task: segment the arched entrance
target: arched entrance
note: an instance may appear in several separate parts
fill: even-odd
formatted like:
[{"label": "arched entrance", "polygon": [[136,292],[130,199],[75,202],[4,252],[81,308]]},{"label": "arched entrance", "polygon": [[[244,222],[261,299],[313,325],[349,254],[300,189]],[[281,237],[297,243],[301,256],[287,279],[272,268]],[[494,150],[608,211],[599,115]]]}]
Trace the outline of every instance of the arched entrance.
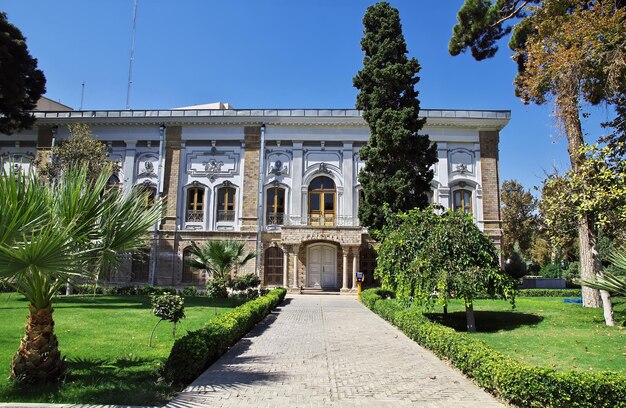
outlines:
[{"label": "arched entrance", "polygon": [[321,243],[309,246],[307,253],[307,287],[326,288],[333,288],[337,287],[337,250],[334,245]]}]

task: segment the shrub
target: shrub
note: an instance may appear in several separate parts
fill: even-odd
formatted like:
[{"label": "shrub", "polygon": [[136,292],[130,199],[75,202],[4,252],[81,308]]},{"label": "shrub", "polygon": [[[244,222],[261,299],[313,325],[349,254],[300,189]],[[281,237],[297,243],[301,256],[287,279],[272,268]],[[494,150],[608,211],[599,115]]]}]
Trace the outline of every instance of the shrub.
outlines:
[{"label": "shrub", "polygon": [[175,338],[176,323],[185,317],[184,308],[184,299],[177,295],[174,295],[167,293],[160,295],[156,295],[152,297],[152,306],[154,315],[160,318],[160,319],[155,325],[152,331],[149,342],[149,346],[151,346],[154,333],[159,323],[164,320],[169,321],[173,323],[173,335]]},{"label": "shrub", "polygon": [[163,369],[163,378],[177,385],[187,385],[201,374],[204,370],[247,333],[255,324],[259,322],[274,308],[283,300],[287,291],[281,287],[270,291],[267,295],[248,302],[230,311],[220,315],[211,320],[201,329],[189,332],[184,336],[176,340]]},{"label": "shrub", "polygon": [[626,376],[610,372],[599,373],[574,371],[563,373],[550,368],[533,367],[525,365],[508,356],[494,350],[481,341],[431,321],[418,310],[404,308],[395,301],[384,299],[385,294],[379,289],[370,289],[362,293],[363,304],[396,326],[417,343],[433,351],[437,356],[447,359],[486,390],[508,400],[512,405],[535,407],[626,407]]},{"label": "shrub", "polygon": [[539,275],[544,278],[557,278],[561,277],[562,273],[562,269],[559,265],[551,263],[546,265],[540,270]]},{"label": "shrub", "polygon": [[142,295],[160,295],[167,294],[176,295],[177,292],[176,288],[170,287],[147,286],[145,286],[137,289],[137,294]]},{"label": "shrub", "polygon": [[138,294],[138,290],[136,287],[132,286],[111,286],[104,289],[104,294],[109,295],[136,295]]},{"label": "shrub", "polygon": [[528,269],[526,263],[519,253],[518,251],[514,250],[512,253],[510,258],[506,261],[504,269],[505,272],[514,279],[520,279],[528,273]]},{"label": "shrub", "polygon": [[185,297],[194,297],[199,295],[199,292],[196,286],[187,286],[181,291],[181,295]]},{"label": "shrub", "polygon": [[517,296],[524,297],[581,297],[582,295],[580,289],[522,289],[517,292]]},{"label": "shrub", "polygon": [[0,280],[0,293],[7,292],[13,292],[14,290],[13,288],[8,285],[9,284],[3,281],[4,280]]},{"label": "shrub", "polygon": [[228,287],[236,291],[246,291],[247,289],[254,288],[260,285],[260,278],[255,274],[246,274],[240,275],[235,277],[227,283]]},{"label": "shrub", "polygon": [[90,284],[78,284],[73,286],[73,290],[74,294],[104,294],[104,288],[98,285]]},{"label": "shrub", "polygon": [[222,279],[216,278],[211,280],[207,281],[206,286],[206,293],[208,297],[213,298],[228,298],[228,293],[226,287],[226,281]]}]

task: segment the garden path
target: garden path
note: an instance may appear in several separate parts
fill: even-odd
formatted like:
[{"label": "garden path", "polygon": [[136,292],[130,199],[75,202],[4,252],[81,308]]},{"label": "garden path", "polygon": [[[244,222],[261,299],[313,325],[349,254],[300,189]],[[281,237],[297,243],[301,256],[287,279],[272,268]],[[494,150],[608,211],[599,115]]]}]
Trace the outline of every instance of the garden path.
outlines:
[{"label": "garden path", "polygon": [[280,407],[284,406],[299,407],[333,406],[338,407],[397,407],[408,406],[431,407],[502,407],[503,405],[463,376],[366,308],[352,297],[321,295],[294,295],[288,297],[282,305],[249,333],[170,403],[169,407]]}]

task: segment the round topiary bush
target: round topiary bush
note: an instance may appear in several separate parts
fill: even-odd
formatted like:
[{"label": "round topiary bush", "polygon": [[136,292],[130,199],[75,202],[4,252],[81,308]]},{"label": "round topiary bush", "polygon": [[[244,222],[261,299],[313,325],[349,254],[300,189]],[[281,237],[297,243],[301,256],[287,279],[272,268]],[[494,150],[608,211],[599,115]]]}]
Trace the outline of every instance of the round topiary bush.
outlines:
[{"label": "round topiary bush", "polygon": [[185,317],[184,308],[184,299],[177,295],[176,296],[168,293],[152,297],[152,306],[154,315],[160,318],[160,319],[155,325],[152,331],[149,342],[149,346],[151,346],[154,333],[159,323],[164,320],[169,321],[173,323],[173,335],[175,338],[176,326],[177,322]]}]

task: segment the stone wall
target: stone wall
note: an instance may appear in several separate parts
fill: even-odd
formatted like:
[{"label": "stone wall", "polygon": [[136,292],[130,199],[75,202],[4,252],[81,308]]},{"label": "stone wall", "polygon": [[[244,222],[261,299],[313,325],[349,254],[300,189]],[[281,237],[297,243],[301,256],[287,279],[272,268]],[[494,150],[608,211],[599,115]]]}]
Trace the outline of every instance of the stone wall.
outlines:
[{"label": "stone wall", "polygon": [[499,170],[499,153],[498,149],[499,135],[497,131],[482,131],[479,133],[480,141],[480,152],[483,194],[483,208],[484,230],[485,234],[489,236],[497,247],[501,247],[503,233],[500,212],[500,193]]}]

